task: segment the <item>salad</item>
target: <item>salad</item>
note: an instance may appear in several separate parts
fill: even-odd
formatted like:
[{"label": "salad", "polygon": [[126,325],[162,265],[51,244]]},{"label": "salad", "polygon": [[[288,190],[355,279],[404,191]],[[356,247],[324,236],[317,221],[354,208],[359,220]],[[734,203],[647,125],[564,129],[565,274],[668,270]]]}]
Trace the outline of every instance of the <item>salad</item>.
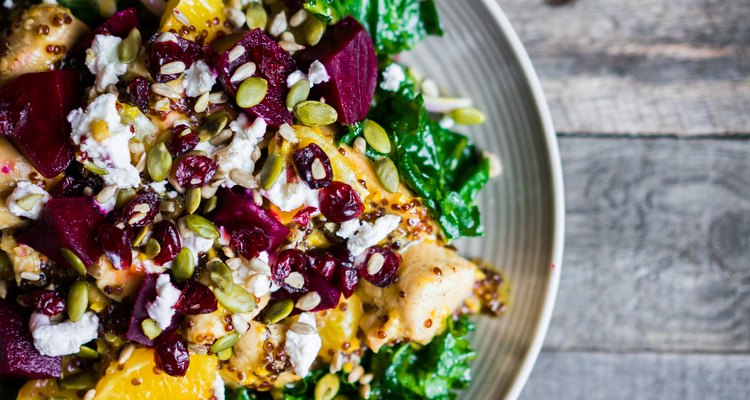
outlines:
[{"label": "salad", "polygon": [[501,315],[508,303],[508,284],[501,274],[460,256],[452,245],[456,238],[481,236],[484,231],[475,199],[484,185],[499,171],[499,161],[452,128],[480,124],[485,116],[466,99],[442,96],[436,83],[398,61],[398,55],[429,35],[443,34],[433,0],[168,0],[45,0],[41,3],[5,0],[0,16],[4,30],[0,40],[0,391],[9,399],[125,399],[452,399],[469,384],[474,353],[469,342],[473,314]]}]

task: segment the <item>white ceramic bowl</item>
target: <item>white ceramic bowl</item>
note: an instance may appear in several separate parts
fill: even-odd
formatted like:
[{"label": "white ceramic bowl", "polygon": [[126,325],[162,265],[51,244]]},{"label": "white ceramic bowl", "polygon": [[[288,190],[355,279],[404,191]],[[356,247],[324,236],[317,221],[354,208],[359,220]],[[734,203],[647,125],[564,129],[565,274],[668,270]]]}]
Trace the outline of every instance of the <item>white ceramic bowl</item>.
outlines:
[{"label": "white ceramic bowl", "polygon": [[522,390],[542,345],[556,297],[561,264],[564,230],[564,203],[561,170],[555,134],[547,106],[537,77],[523,46],[495,0],[437,0],[446,34],[443,38],[430,38],[402,58],[405,63],[414,66],[427,77],[433,78],[447,94],[472,98],[477,106],[489,116],[485,125],[467,131],[480,147],[496,154],[501,159],[503,173],[485,188],[479,201],[487,234],[484,238],[460,241],[459,245],[464,255],[479,257],[490,262],[505,273],[512,285],[512,304],[509,312],[500,319],[480,318],[473,342],[479,355],[474,365],[474,381],[462,399],[516,399]]}]

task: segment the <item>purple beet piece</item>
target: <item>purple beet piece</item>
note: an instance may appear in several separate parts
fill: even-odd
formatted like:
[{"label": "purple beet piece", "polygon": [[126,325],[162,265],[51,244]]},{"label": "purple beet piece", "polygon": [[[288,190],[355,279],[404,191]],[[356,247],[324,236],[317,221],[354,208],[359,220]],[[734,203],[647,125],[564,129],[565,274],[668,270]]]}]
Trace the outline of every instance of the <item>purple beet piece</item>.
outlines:
[{"label": "purple beet piece", "polygon": [[[124,337],[128,340],[133,341],[151,347],[154,345],[153,340],[148,338],[143,332],[141,324],[146,318],[149,318],[146,306],[155,299],[157,295],[156,288],[156,282],[160,274],[146,274],[138,292],[132,308],[127,330]],[[170,325],[164,332],[174,331],[177,328],[180,316],[176,312]]]},{"label": "purple beet piece", "polygon": [[146,64],[149,71],[156,81],[162,83],[171,81],[179,77],[179,74],[161,74],[160,70],[162,66],[169,63],[178,61],[183,62],[187,69],[197,60],[203,57],[204,52],[202,47],[194,42],[175,35],[171,35],[168,40],[162,40],[162,35],[155,35],[149,42]]},{"label": "purple beet piece", "polygon": [[49,200],[41,215],[40,220],[16,232],[15,236],[18,242],[28,245],[61,265],[69,266],[59,249],[64,247],[73,251],[86,266],[93,265],[103,253],[102,247],[97,243],[95,236],[96,229],[105,216],[91,197],[66,197],[64,198],[53,198]]},{"label": "purple beet piece", "polygon": [[217,193],[218,200],[217,207],[209,217],[213,222],[230,230],[236,229],[249,226],[258,228],[266,234],[270,240],[270,246],[269,250],[273,250],[279,247],[290,232],[289,228],[283,225],[273,214],[261,207],[255,204],[252,195],[242,191],[234,190],[221,187]]},{"label": "purple beet piece", "polygon": [[34,346],[32,337],[28,327],[29,314],[14,301],[10,296],[6,299],[0,299],[0,342],[0,378],[25,378],[29,379],[52,378],[57,378],[61,377],[62,362],[60,357],[52,357],[41,355]]},{"label": "purple beet piece", "polygon": [[85,50],[89,48],[93,42],[96,35],[101,34],[117,36],[123,38],[127,36],[132,29],[138,27],[138,18],[136,8],[128,8],[114,14],[101,25],[92,31],[87,38],[81,41],[75,48],[71,54],[76,57],[85,53]]},{"label": "purple beet piece", "polygon": [[[266,79],[268,83],[268,88],[265,98],[256,106],[246,109],[245,112],[252,116],[263,118],[270,127],[277,127],[285,123],[292,123],[292,118],[284,103],[288,90],[286,83],[287,76],[296,70],[295,62],[289,54],[276,43],[273,39],[260,29],[256,29],[247,33],[233,46],[228,46],[226,51],[220,53],[215,57],[214,64],[218,72],[218,79],[233,98],[241,82],[232,82],[230,78],[239,67],[248,62],[254,62],[257,68],[254,76]],[[241,46],[245,49],[244,53],[231,62],[229,58],[229,52],[236,46]]]},{"label": "purple beet piece", "polygon": [[319,60],[325,67],[330,77],[330,81],[314,86],[312,98],[321,96],[338,111],[339,123],[352,124],[363,120],[368,112],[376,89],[378,72],[377,67],[377,59],[371,38],[363,26],[352,17],[348,17],[329,27],[319,44],[297,53],[295,57],[300,67],[307,69],[314,61]]},{"label": "purple beet piece", "polygon": [[53,178],[65,170],[74,158],[74,149],[68,141],[70,134],[70,125],[66,119],[69,112],[78,106],[80,98],[79,72],[70,70],[62,71],[58,70],[27,74],[20,76],[3,87],[0,91],[0,134],[8,137],[44,177]]}]

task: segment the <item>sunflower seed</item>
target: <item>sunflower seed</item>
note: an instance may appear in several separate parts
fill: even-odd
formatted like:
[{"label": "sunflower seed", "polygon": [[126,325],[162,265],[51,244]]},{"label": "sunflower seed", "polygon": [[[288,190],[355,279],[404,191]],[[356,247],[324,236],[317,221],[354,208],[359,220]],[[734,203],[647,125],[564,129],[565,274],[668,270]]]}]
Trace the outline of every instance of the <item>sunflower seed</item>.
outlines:
[{"label": "sunflower seed", "polygon": [[210,93],[209,98],[209,102],[212,104],[221,104],[225,103],[229,101],[229,96],[228,98],[227,94],[222,91],[223,92],[216,92]]},{"label": "sunflower seed", "polygon": [[157,83],[159,82],[151,84],[151,91],[158,95],[173,99],[180,99],[182,94],[178,92],[170,86],[164,83]]},{"label": "sunflower seed", "polygon": [[365,385],[365,384],[369,384],[373,381],[374,377],[374,374],[370,373],[366,373],[368,374],[364,374],[359,380],[359,383]]},{"label": "sunflower seed", "polygon": [[305,46],[292,41],[289,41],[283,40],[278,43],[281,48],[290,53],[292,53],[305,49]]},{"label": "sunflower seed", "polygon": [[85,394],[82,400],[94,400],[94,399],[96,395],[96,390],[94,389],[89,389]]},{"label": "sunflower seed", "polygon": [[242,265],[242,259],[238,257],[231,257],[226,260],[226,264],[231,270],[235,271],[239,269]]},{"label": "sunflower seed", "polygon": [[131,357],[132,356],[135,349],[135,345],[130,344],[126,346],[125,346],[121,352],[118,359],[118,364],[122,365],[126,363]]},{"label": "sunflower seed", "polygon": [[197,113],[201,113],[205,112],[209,104],[210,93],[206,92],[205,92],[197,98],[197,99],[194,106],[194,111]]},{"label": "sunflower seed", "polygon": [[41,279],[41,275],[38,273],[31,272],[27,271],[25,271],[20,274],[21,279],[33,282],[37,281]]},{"label": "sunflower seed", "polygon": [[287,31],[283,33],[282,32],[281,39],[283,41],[292,42],[296,42],[295,39],[294,34],[291,32]]},{"label": "sunflower seed", "polygon": [[243,27],[246,21],[246,17],[244,13],[240,10],[236,8],[230,7],[226,7],[225,10],[227,20],[231,23],[234,28],[239,28]]},{"label": "sunflower seed", "polygon": [[364,399],[367,400],[370,398],[371,392],[371,387],[369,384],[365,384],[360,387],[359,392],[360,396]]},{"label": "sunflower seed", "polygon": [[308,13],[305,9],[301,9],[294,14],[293,14],[289,20],[289,24],[293,27],[297,27],[299,26],[306,21],[308,17]]},{"label": "sunflower seed", "polygon": [[107,186],[102,189],[96,196],[96,201],[101,204],[107,203],[109,201],[114,197],[117,191],[117,186],[111,185],[112,186]]},{"label": "sunflower seed", "polygon": [[358,381],[364,374],[364,368],[360,365],[357,366],[353,368],[347,378],[347,382],[352,383],[354,383]]},{"label": "sunflower seed", "polygon": [[186,66],[183,62],[179,61],[174,61],[169,63],[168,63],[161,66],[160,71],[161,74],[166,75],[179,74],[185,71]]},{"label": "sunflower seed", "polygon": [[183,25],[187,27],[191,25],[189,20],[179,9],[175,8],[172,11],[172,13],[175,18],[179,22]]},{"label": "sunflower seed", "polygon": [[430,79],[425,79],[420,85],[422,93],[427,97],[438,97],[440,94],[439,89],[437,84],[434,80]]},{"label": "sunflower seed", "polygon": [[247,62],[238,67],[235,71],[230,79],[230,81],[234,82],[243,81],[248,78],[251,77],[255,74],[257,66],[254,62]]},{"label": "sunflower seed", "polygon": [[228,62],[232,62],[236,60],[245,53],[245,49],[244,47],[240,45],[235,45],[231,50],[228,55]]},{"label": "sunflower seed", "polygon": [[322,163],[321,159],[316,158],[313,162],[311,166],[311,169],[312,177],[317,180],[321,180],[325,178],[327,176],[325,168]]},{"label": "sunflower seed", "polygon": [[317,291],[313,291],[306,294],[299,298],[296,304],[296,307],[304,311],[311,311],[321,303],[321,298]]},{"label": "sunflower seed", "polygon": [[232,181],[241,186],[247,189],[254,189],[259,187],[258,183],[254,176],[249,172],[239,168],[235,168],[230,171],[229,176]]},{"label": "sunflower seed", "polygon": [[498,156],[492,152],[484,151],[483,155],[488,158],[489,162],[489,177],[494,178],[498,176],[502,173],[502,164]]},{"label": "sunflower seed", "polygon": [[295,131],[290,125],[285,123],[286,124],[282,124],[279,128],[279,132],[280,136],[289,142],[293,144],[299,142]]},{"label": "sunflower seed", "polygon": [[372,276],[376,275],[381,271],[385,261],[385,259],[383,255],[379,253],[373,253],[367,263],[367,273]]},{"label": "sunflower seed", "polygon": [[296,272],[292,272],[284,279],[284,283],[285,283],[293,288],[297,289],[301,289],[304,285],[305,281],[303,276],[298,272],[294,271]]},{"label": "sunflower seed", "polygon": [[285,11],[281,11],[280,13],[276,14],[272,20],[271,24],[269,28],[269,33],[273,36],[277,37],[287,30],[288,25]]},{"label": "sunflower seed", "polygon": [[296,322],[291,326],[290,330],[291,330],[301,335],[308,335],[315,334],[316,332],[315,328],[312,326],[306,323],[300,322]]},{"label": "sunflower seed", "polygon": [[270,266],[266,262],[261,259],[256,257],[249,261],[249,269],[260,274],[271,276],[271,270]]}]

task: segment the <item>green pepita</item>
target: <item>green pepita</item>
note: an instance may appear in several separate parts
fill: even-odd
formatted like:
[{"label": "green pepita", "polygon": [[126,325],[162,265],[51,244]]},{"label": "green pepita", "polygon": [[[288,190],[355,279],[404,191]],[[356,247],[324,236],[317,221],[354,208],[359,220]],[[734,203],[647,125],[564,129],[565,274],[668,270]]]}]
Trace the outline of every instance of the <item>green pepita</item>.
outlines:
[{"label": "green pepita", "polygon": [[80,358],[89,359],[95,359],[99,358],[99,354],[96,350],[86,346],[81,346],[78,353],[76,353],[76,356]]},{"label": "green pepita", "polygon": [[149,232],[150,230],[150,225],[146,225],[138,231],[133,241],[132,247],[138,247],[142,245],[143,240]]},{"label": "green pepita", "polygon": [[264,314],[263,319],[263,324],[274,324],[279,322],[290,315],[294,308],[294,301],[290,299],[284,299],[268,307]]},{"label": "green pepita", "polygon": [[184,217],[185,222],[190,230],[199,236],[208,239],[214,239],[218,238],[219,234],[214,224],[209,220],[201,216],[194,214],[189,214]]},{"label": "green pepita", "polygon": [[31,211],[34,207],[44,196],[43,194],[29,194],[16,201],[17,206],[26,211]]},{"label": "green pepita", "polygon": [[122,189],[118,191],[117,195],[116,204],[115,208],[119,209],[131,201],[136,195],[136,191],[130,187],[126,189]]},{"label": "green pepita", "polygon": [[211,213],[216,207],[218,202],[218,198],[214,196],[206,200],[205,201],[203,207],[203,212],[206,214]]},{"label": "green pepita", "polygon": [[233,331],[223,336],[215,341],[210,348],[210,351],[215,354],[227,349],[232,348],[233,345],[236,344],[240,337],[237,331]]},{"label": "green pepita", "polygon": [[223,350],[216,353],[217,358],[221,361],[226,361],[230,359],[233,353],[233,351],[231,347],[228,348]]},{"label": "green pepita", "polygon": [[264,78],[252,77],[244,80],[240,85],[236,94],[236,101],[237,105],[243,108],[250,108],[260,103],[265,98],[268,88],[268,83]]},{"label": "green pepita", "polygon": [[363,132],[364,137],[368,145],[378,152],[388,154],[391,150],[391,143],[387,133],[379,124],[371,120],[366,120],[364,125]]},{"label": "green pepita", "polygon": [[141,326],[144,333],[148,338],[153,340],[161,334],[162,330],[154,320],[150,318],[147,318],[142,321]]},{"label": "green pepita", "polygon": [[303,26],[304,32],[304,43],[310,46],[314,46],[318,44],[326,30],[326,24],[317,18],[307,18]]},{"label": "green pepita", "polygon": [[172,167],[172,157],[164,143],[160,143],[152,148],[147,154],[147,169],[151,178],[155,182],[160,182],[166,179]]},{"label": "green pepita", "polygon": [[478,125],[484,123],[486,118],[484,114],[479,110],[473,107],[466,107],[453,110],[449,113],[449,117],[453,119],[457,124],[464,125]]},{"label": "green pepita", "polygon": [[185,200],[185,207],[188,214],[192,214],[199,208],[201,200],[201,188],[191,188],[186,191]]},{"label": "green pepita", "polygon": [[290,89],[286,99],[286,105],[288,109],[292,109],[299,103],[303,101],[307,100],[310,93],[310,85],[308,80],[302,79],[293,85]]},{"label": "green pepita", "polygon": [[340,381],[338,376],[330,373],[329,373],[320,378],[320,379],[316,385],[314,393],[314,400],[331,400],[335,397],[338,392],[340,388]]},{"label": "green pepita", "polygon": [[399,175],[396,166],[390,158],[385,157],[375,162],[375,172],[382,186],[390,193],[394,193],[398,190],[399,184]]},{"label": "green pepita", "polygon": [[329,105],[318,101],[311,101],[307,100],[297,104],[294,109],[294,114],[297,119],[304,124],[310,126],[320,126],[332,124],[338,119],[338,115],[335,109]]},{"label": "green pepita", "polygon": [[94,164],[90,162],[88,162],[83,165],[85,169],[97,175],[103,176],[108,174],[107,170]]},{"label": "green pepita", "polygon": [[171,270],[172,271],[172,275],[179,283],[187,280],[193,276],[195,268],[195,263],[194,256],[190,248],[186,247],[183,247],[174,259]]},{"label": "green pepita", "polygon": [[228,292],[232,287],[234,283],[231,269],[224,262],[217,258],[209,261],[207,266],[209,270],[211,280],[217,288]]},{"label": "green pepita", "polygon": [[245,14],[247,27],[251,30],[258,28],[265,29],[267,22],[268,16],[263,5],[259,2],[251,2],[246,10]]},{"label": "green pepita", "polygon": [[69,290],[66,303],[67,312],[70,319],[75,322],[79,321],[87,310],[89,301],[88,296],[88,283],[84,280],[79,280],[72,284]]},{"label": "green pepita", "polygon": [[145,248],[145,255],[146,255],[148,259],[152,259],[156,257],[161,251],[161,246],[159,242],[154,238],[149,238],[146,243]]},{"label": "green pepita", "polygon": [[81,275],[85,276],[87,272],[86,267],[80,258],[71,250],[67,248],[61,248],[61,253],[63,257],[73,269]]},{"label": "green pepita", "polygon": [[84,390],[95,386],[98,380],[96,375],[92,371],[87,371],[78,373],[68,376],[63,379],[59,381],[59,388],[66,390]]},{"label": "green pepita", "polygon": [[136,28],[133,28],[124,40],[118,45],[118,55],[119,61],[125,64],[130,64],[136,60],[142,46],[142,40],[140,31]]},{"label": "green pepita", "polygon": [[257,307],[254,297],[246,290],[239,285],[232,285],[231,291],[224,291],[218,288],[214,288],[214,293],[218,300],[222,305],[225,308],[231,312],[240,313],[245,313],[251,311]]},{"label": "green pepita", "polygon": [[277,154],[274,153],[269,155],[262,168],[260,177],[261,179],[261,187],[266,190],[269,190],[278,179],[281,174],[283,170],[284,166],[283,158]]},{"label": "green pepita", "polygon": [[206,255],[208,260],[212,260],[218,257],[218,253],[215,247],[210,247],[206,253]]},{"label": "green pepita", "polygon": [[225,111],[220,111],[209,116],[205,122],[201,127],[198,134],[202,142],[208,140],[219,133],[225,128],[229,121],[229,117]]}]

